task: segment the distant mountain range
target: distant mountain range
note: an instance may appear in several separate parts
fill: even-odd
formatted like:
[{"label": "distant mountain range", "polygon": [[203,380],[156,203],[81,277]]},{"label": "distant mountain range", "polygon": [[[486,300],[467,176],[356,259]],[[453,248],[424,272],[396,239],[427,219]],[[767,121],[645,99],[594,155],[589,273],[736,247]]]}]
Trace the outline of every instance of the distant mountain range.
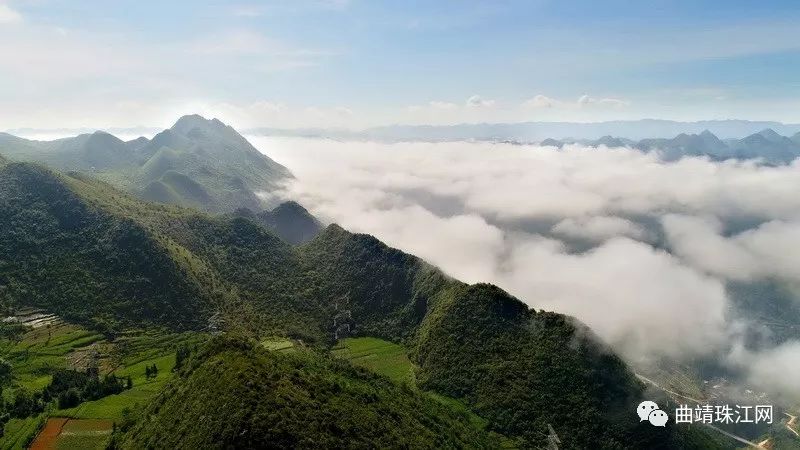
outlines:
[{"label": "distant mountain range", "polygon": [[[665,160],[674,160],[686,156],[707,156],[716,160],[762,158],[767,164],[785,164],[800,156],[800,125],[788,125],[774,122],[725,121],[681,122],[644,120],[628,122],[608,122],[588,124],[574,123],[537,123],[436,126],[401,126],[373,128],[358,132],[319,129],[285,130],[262,128],[250,132],[262,135],[359,140],[444,142],[448,141],[471,140],[517,144],[536,144],[559,147],[576,143],[590,146],[629,147],[647,151],[658,151]],[[684,130],[672,134],[670,130]]]},{"label": "distant mountain range", "polygon": [[[549,138],[558,139],[598,139],[604,136],[618,136],[633,140],[652,138],[670,138],[680,134],[700,134],[705,129],[722,139],[739,139],[769,128],[784,136],[789,136],[800,132],[800,124],[791,124],[771,121],[727,120],[712,120],[689,122],[654,119],[641,119],[587,123],[565,122],[486,123],[445,125],[394,125],[373,127],[360,130],[321,128],[294,128],[256,127],[242,130],[243,135],[318,137],[341,139],[361,139],[398,141],[502,140],[536,142]],[[57,136],[89,134],[96,130],[87,128],[57,129],[16,128],[5,131],[16,136]],[[139,126],[128,128],[103,128],[105,132],[119,136],[150,136],[160,132],[160,128]]]},{"label": "distant mountain range", "polygon": [[786,124],[772,121],[716,120],[689,122],[649,119],[629,121],[613,121],[590,123],[558,122],[540,122],[463,124],[442,126],[426,125],[395,125],[369,128],[359,131],[314,128],[302,129],[257,128],[246,130],[245,134],[284,136],[323,137],[338,139],[359,139],[389,141],[443,141],[466,140],[537,142],[548,138],[561,139],[597,139],[603,136],[620,136],[634,140],[649,138],[669,138],[681,134],[698,134],[707,129],[722,139],[741,138],[768,128],[784,135],[791,135],[800,132],[800,124]]},{"label": "distant mountain range", "polygon": [[562,147],[567,144],[576,143],[590,146],[629,147],[645,151],[656,151],[666,160],[675,160],[685,156],[706,156],[716,160],[761,158],[768,164],[785,164],[800,156],[800,131],[790,137],[782,136],[772,129],[768,128],[740,139],[720,139],[707,129],[698,134],[680,134],[672,139],[656,138],[643,139],[637,142],[629,139],[608,136],[604,136],[596,140],[567,140],[545,139],[540,145]]},{"label": "distant mountain range", "polygon": [[102,131],[51,141],[34,141],[0,132],[0,152],[13,160],[41,162],[60,170],[86,172],[119,186],[146,200],[189,206],[212,212],[230,212],[240,208],[248,208],[259,211],[266,205],[256,194],[275,190],[281,182],[292,177],[291,173],[284,167],[262,154],[234,129],[216,119],[209,120],[197,115],[182,116],[171,128],[162,131],[150,139],[143,137],[124,142],[113,135]]}]

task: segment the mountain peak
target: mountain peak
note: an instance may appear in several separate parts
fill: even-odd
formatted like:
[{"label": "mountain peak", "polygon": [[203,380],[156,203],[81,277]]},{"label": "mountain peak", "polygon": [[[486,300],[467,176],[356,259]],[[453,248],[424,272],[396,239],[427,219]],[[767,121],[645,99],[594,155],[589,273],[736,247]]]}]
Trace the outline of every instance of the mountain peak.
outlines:
[{"label": "mountain peak", "polygon": [[541,147],[542,146],[550,146],[559,148],[563,147],[563,143],[557,140],[550,138],[549,138],[540,142]]},{"label": "mountain peak", "polygon": [[87,143],[93,143],[107,145],[118,145],[123,143],[123,141],[111,134],[104,131],[96,131],[88,136]]},{"label": "mountain peak", "polygon": [[215,130],[226,129],[227,125],[215,118],[213,119],[209,119],[197,114],[181,116],[170,129],[179,133],[185,135],[194,129],[209,130]]},{"label": "mountain peak", "polygon": [[783,136],[782,136],[772,129],[771,128],[767,128],[757,133],[759,135],[773,142],[779,141],[783,139]]},{"label": "mountain peak", "polygon": [[280,237],[284,240],[292,244],[298,245],[310,241],[319,234],[322,229],[322,224],[300,204],[294,201],[286,201],[270,211],[265,211],[257,215],[261,222],[269,227]]},{"label": "mountain peak", "polygon": [[282,203],[276,207],[272,211],[273,213],[286,211],[289,212],[293,212],[306,214],[310,214],[304,207],[295,201],[289,200]]},{"label": "mountain peak", "polygon": [[210,122],[210,120],[198,114],[189,114],[181,116],[178,120],[177,120],[175,125],[177,125],[183,122]]}]

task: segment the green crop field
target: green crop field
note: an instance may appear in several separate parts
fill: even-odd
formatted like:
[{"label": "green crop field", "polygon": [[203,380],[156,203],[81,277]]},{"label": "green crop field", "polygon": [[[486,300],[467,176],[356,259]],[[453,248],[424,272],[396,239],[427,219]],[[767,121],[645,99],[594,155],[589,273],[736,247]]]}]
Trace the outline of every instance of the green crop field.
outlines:
[{"label": "green crop field", "polygon": [[[205,337],[194,333],[178,334],[164,334],[157,332],[140,332],[136,331],[117,339],[111,357],[115,368],[114,373],[120,377],[130,376],[133,382],[133,388],[116,395],[112,395],[93,401],[85,402],[74,408],[55,411],[53,415],[58,416],[87,419],[106,419],[116,421],[122,420],[124,409],[135,410],[145,404],[156,395],[172,376],[172,369],[175,364],[175,350],[179,344],[193,345],[199,342]],[[158,368],[157,376],[148,380],[145,375],[146,368],[153,365]]]},{"label": "green crop field", "polygon": [[4,397],[8,400],[16,388],[23,388],[33,391],[41,390],[49,383],[51,370],[67,367],[68,360],[65,356],[77,350],[88,346],[103,339],[102,336],[73,325],[59,324],[51,327],[44,327],[32,330],[22,336],[18,342],[3,340],[0,344],[0,355],[13,365],[14,379],[14,385],[9,389],[4,390]]},{"label": "green crop field", "polygon": [[85,450],[100,450],[105,449],[112,431],[113,423],[108,420],[69,420],[64,426],[56,441],[56,449]]},{"label": "green crop field", "polygon": [[[415,367],[407,355],[407,350],[401,345],[373,337],[360,337],[343,339],[337,343],[331,351],[334,356],[345,359],[357,366],[363,367],[373,372],[386,377],[399,384],[405,384],[412,388],[417,389],[414,376]],[[467,418],[481,429],[486,427],[488,421],[473,413],[462,401],[433,392],[427,391],[426,394]],[[501,443],[504,447],[515,448],[515,443],[502,436],[498,435]]]},{"label": "green crop field", "polygon": [[262,345],[269,350],[276,351],[292,351],[296,349],[296,342],[290,339],[286,338],[275,337],[271,337],[263,340],[261,342]]},{"label": "green crop field", "polygon": [[369,337],[350,338],[340,341],[332,351],[335,356],[349,360],[352,364],[363,367],[378,374],[385,376],[398,383],[405,383],[413,387],[415,386],[414,375],[414,366],[407,356],[406,350],[403,346],[380,339]]}]

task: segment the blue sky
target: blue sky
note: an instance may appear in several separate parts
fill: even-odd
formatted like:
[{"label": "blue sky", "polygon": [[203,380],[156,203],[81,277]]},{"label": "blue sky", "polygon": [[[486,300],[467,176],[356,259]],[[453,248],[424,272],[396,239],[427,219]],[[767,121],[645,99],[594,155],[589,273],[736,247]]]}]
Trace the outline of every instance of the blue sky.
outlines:
[{"label": "blue sky", "polygon": [[0,0],[0,129],[20,127],[97,127],[169,124],[177,114],[195,112],[222,117],[237,126],[319,127],[359,127],[395,123],[443,123],[542,120],[590,121],[647,118],[690,120],[721,118],[766,119],[800,123],[800,39],[796,39],[800,7],[796,2],[674,1],[429,1],[311,0],[246,2],[198,1],[150,1]]}]

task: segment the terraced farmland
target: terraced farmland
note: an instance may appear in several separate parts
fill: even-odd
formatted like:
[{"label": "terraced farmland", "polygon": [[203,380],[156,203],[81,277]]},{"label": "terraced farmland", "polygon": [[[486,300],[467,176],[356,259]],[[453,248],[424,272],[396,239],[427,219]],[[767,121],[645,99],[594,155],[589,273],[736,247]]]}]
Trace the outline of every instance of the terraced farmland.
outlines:
[{"label": "terraced farmland", "polygon": [[58,418],[50,418],[29,448],[33,450],[67,449],[72,450],[100,450],[105,449],[113,429],[113,422],[109,420],[89,420]]},{"label": "terraced farmland", "polygon": [[342,340],[333,348],[332,352],[335,356],[349,360],[352,364],[363,367],[373,372],[387,377],[398,383],[404,383],[415,387],[414,374],[414,366],[407,356],[405,347],[381,339],[369,337],[361,338],[349,338]]},{"label": "terraced farmland", "polygon": [[[97,400],[84,402],[73,408],[59,409],[52,402],[45,413],[35,417],[13,418],[6,424],[4,436],[0,437],[0,450],[27,448],[36,436],[37,448],[58,448],[81,449],[105,448],[115,422],[119,423],[128,415],[136,411],[152,399],[172,377],[176,350],[181,345],[194,347],[205,339],[205,335],[197,333],[170,333],[159,330],[134,330],[123,333],[112,340],[74,324],[58,321],[50,324],[30,329],[16,340],[0,339],[0,355],[12,365],[13,380],[2,390],[6,402],[12,402],[18,390],[41,392],[50,382],[54,371],[61,369],[85,370],[89,367],[97,367],[102,375],[112,373],[124,379],[130,376],[133,387],[118,394],[106,396]],[[153,377],[146,377],[146,367],[156,366],[159,372]]]}]

